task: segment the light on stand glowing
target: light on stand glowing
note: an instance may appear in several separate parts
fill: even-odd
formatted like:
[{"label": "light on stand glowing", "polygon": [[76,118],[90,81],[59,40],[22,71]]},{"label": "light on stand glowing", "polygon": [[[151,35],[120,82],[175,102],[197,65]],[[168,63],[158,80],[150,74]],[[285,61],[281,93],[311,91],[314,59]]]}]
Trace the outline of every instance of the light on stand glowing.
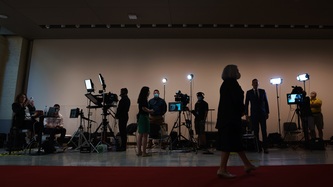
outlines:
[{"label": "light on stand glowing", "polygon": [[85,79],[85,85],[88,93],[89,92],[94,92],[94,85],[91,79],[87,79],[86,81]]},{"label": "light on stand glowing", "polygon": [[305,73],[306,74],[301,74],[297,76],[297,80],[300,81],[307,81],[309,78],[309,74]]},{"label": "light on stand glowing", "polygon": [[193,78],[193,74],[189,74],[188,76],[187,74],[187,79],[190,80],[194,79]]},{"label": "light on stand glowing", "polygon": [[271,80],[270,78],[270,83],[274,85],[277,85],[282,83],[282,79],[280,78],[272,78]]}]

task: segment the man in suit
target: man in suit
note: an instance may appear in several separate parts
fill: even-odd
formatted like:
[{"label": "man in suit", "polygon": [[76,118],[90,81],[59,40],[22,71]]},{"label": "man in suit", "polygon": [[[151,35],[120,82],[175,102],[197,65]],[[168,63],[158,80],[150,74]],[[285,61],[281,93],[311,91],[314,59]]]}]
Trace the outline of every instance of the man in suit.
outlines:
[{"label": "man in suit", "polygon": [[[264,153],[268,154],[268,148],[267,129],[266,120],[268,119],[269,115],[269,107],[266,93],[264,89],[258,89],[258,87],[259,83],[257,79],[253,79],[252,82],[252,89],[247,91],[246,95],[245,104],[245,114],[248,120],[249,118],[249,113],[248,109],[250,103],[250,118],[254,134],[257,138],[259,141],[259,128],[261,129],[262,135],[262,148],[264,149]],[[259,149],[260,151],[261,153],[261,149]]]}]

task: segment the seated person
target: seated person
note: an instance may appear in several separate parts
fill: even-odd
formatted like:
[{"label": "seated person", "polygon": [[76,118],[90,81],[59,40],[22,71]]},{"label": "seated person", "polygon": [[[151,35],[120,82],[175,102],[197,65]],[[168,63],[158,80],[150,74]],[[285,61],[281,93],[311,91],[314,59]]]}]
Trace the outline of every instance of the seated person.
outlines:
[{"label": "seated person", "polygon": [[44,133],[46,134],[50,134],[50,138],[49,140],[51,143],[51,145],[54,145],[55,136],[56,134],[60,134],[60,137],[56,139],[60,146],[64,147],[65,149],[66,145],[64,141],[65,140],[66,130],[63,126],[63,118],[61,114],[59,113],[60,109],[60,105],[55,103],[54,108],[56,108],[56,111],[53,116],[47,116],[44,120]]},{"label": "seated person", "polygon": [[38,136],[37,139],[40,143],[43,129],[43,124],[35,119],[39,116],[35,113],[36,109],[33,100],[27,100],[27,98],[26,94],[22,93],[18,95],[17,94],[15,101],[12,105],[12,110],[14,114],[13,119],[13,123],[12,128],[15,129],[28,129],[28,131],[26,134],[26,143],[29,143],[31,138],[35,135],[35,132]]}]

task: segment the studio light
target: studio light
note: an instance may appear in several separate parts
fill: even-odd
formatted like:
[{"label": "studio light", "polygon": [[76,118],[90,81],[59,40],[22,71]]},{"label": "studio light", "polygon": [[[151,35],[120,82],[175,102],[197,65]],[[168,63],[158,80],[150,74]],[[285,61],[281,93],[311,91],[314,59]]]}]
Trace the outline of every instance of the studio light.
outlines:
[{"label": "studio light", "polygon": [[282,79],[280,78],[272,78],[271,80],[270,78],[270,83],[274,85],[278,85],[282,83]]},{"label": "studio light", "polygon": [[94,92],[94,85],[91,79],[87,79],[85,80],[85,84],[87,91],[88,92],[90,92],[88,93]]},{"label": "studio light", "polygon": [[103,91],[105,91],[106,85],[103,77],[100,72],[99,76],[99,80],[103,88]]},{"label": "studio light", "polygon": [[162,78],[162,81],[164,89],[163,95],[163,99],[165,99],[165,95],[166,91],[165,88],[167,80],[167,78]]},{"label": "studio light", "polygon": [[309,78],[309,74],[307,73],[303,74],[301,74],[297,76],[297,80],[300,81],[307,81]]},{"label": "studio light", "polygon": [[280,98],[279,96],[278,87],[281,83],[282,85],[282,78],[272,78],[271,80],[270,78],[270,83],[276,86],[276,93],[277,103],[278,119],[278,124],[279,134],[281,134],[281,127],[280,120],[281,122],[280,115],[279,99]]},{"label": "studio light", "polygon": [[193,74],[189,74],[188,76],[187,74],[187,79],[191,81],[193,79],[194,75]]},{"label": "studio light", "polygon": [[[192,81],[194,77],[194,75],[193,74],[189,74],[188,76],[187,74],[187,79],[189,80],[190,84],[190,111],[192,111],[192,106],[193,104],[192,105],[193,101],[192,98],[193,94],[192,96],[193,85],[193,81]],[[192,115],[190,115],[190,121],[192,121]]]}]

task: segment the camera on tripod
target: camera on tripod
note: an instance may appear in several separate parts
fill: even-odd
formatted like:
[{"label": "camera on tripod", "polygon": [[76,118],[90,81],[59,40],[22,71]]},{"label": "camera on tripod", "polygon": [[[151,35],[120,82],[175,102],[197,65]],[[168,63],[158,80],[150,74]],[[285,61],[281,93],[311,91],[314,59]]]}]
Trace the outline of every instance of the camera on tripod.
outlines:
[{"label": "camera on tripod", "polygon": [[118,95],[110,92],[106,93],[104,93],[104,101],[105,105],[109,106],[113,106],[117,104],[118,100]]},{"label": "camera on tripod", "polygon": [[175,100],[176,102],[180,102],[181,104],[182,110],[186,110],[186,107],[188,103],[189,105],[190,98],[191,97],[186,94],[184,94],[179,90],[180,91],[176,92],[175,96],[174,94]]},{"label": "camera on tripod", "polygon": [[296,86],[292,86],[293,89],[292,92],[287,94],[287,104],[291,105],[294,104],[302,104],[304,101],[304,96],[305,98],[304,92],[302,88],[303,87]]}]

